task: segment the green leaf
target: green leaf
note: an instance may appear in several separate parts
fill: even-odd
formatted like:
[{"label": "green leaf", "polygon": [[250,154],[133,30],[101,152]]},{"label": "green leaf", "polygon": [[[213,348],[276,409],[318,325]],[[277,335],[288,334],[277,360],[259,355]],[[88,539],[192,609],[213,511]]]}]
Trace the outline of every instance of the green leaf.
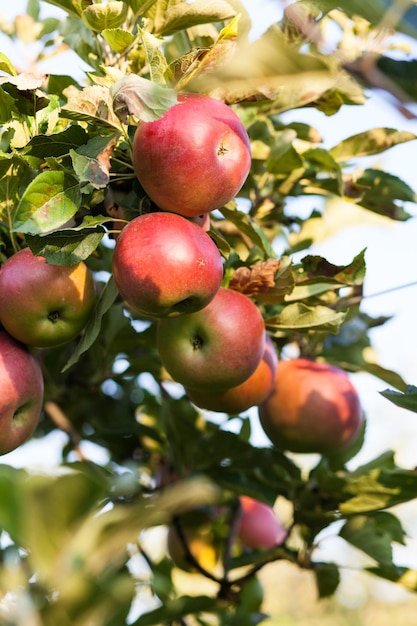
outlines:
[{"label": "green leaf", "polygon": [[105,28],[101,33],[101,35],[104,39],[111,47],[116,53],[120,54],[124,53],[135,40],[137,37],[130,32],[119,28]]},{"label": "green leaf", "polygon": [[378,154],[396,145],[417,139],[417,135],[407,131],[399,131],[395,129],[382,127],[368,130],[354,135],[344,140],[329,150],[329,153],[336,162],[343,162],[360,157]]},{"label": "green leaf", "polygon": [[184,30],[200,24],[223,21],[231,18],[235,16],[236,12],[230,4],[224,0],[196,0],[192,3],[180,2],[172,3],[165,12],[161,15],[155,26],[157,34],[164,37],[171,35],[180,30]]},{"label": "green leaf", "polygon": [[13,64],[9,59],[4,53],[0,52],[0,71],[7,73],[14,76],[17,73]]},{"label": "green leaf", "polygon": [[91,254],[95,251],[105,234],[104,230],[95,230],[87,228],[80,232],[69,229],[60,230],[52,234],[37,236],[26,235],[25,240],[28,245],[34,254],[43,256],[50,263],[56,265],[74,265],[89,258]]},{"label": "green leaf", "polygon": [[340,504],[340,512],[344,515],[358,514],[385,509],[404,502],[414,499],[417,492],[417,474],[412,470],[406,470],[398,468],[388,469],[376,466],[371,468],[368,472],[357,471],[350,476],[345,492],[353,496]]},{"label": "green leaf", "polygon": [[412,385],[407,385],[405,389],[404,393],[388,389],[379,393],[383,396],[389,400],[397,406],[417,413],[417,387]]},{"label": "green leaf", "polygon": [[103,317],[114,303],[118,295],[118,292],[112,276],[110,277],[96,302],[95,307],[84,330],[84,332],[74,352],[62,370],[64,372],[77,363],[81,355],[91,347],[98,337],[100,333],[102,320]]},{"label": "green leaf", "polygon": [[120,0],[111,0],[105,4],[92,4],[82,11],[82,19],[92,31],[100,33],[105,30],[117,28],[121,26],[126,19],[128,9],[128,5]]},{"label": "green leaf", "polygon": [[[410,100],[417,100],[417,89],[415,81],[415,78],[417,70],[417,59],[405,60],[394,59],[381,55],[376,60],[376,69],[380,71],[387,82],[391,81],[394,88],[399,87]],[[416,29],[415,38],[417,38],[417,19],[416,22]]]},{"label": "green leaf", "polygon": [[225,219],[229,221],[233,224],[247,236],[253,244],[259,248],[264,254],[266,258],[275,257],[275,255],[266,237],[261,228],[258,227],[247,214],[234,208],[228,208],[233,205],[229,203],[220,209],[219,209]]},{"label": "green leaf", "polygon": [[286,306],[279,315],[268,318],[264,321],[266,326],[273,331],[280,330],[289,330],[304,331],[312,329],[317,330],[324,330],[328,332],[337,333],[340,325],[342,324],[346,316],[345,312],[338,312],[328,307],[320,305],[314,306],[308,306],[301,302],[299,303],[293,303]]},{"label": "green leaf", "polygon": [[47,171],[39,174],[29,185],[20,200],[13,216],[13,232],[36,234],[46,233],[58,229],[69,221],[77,212],[81,203],[81,196],[78,182],[64,171]]},{"label": "green leaf", "polygon": [[374,169],[367,169],[356,181],[356,185],[362,193],[362,196],[358,202],[362,207],[395,220],[404,221],[411,217],[397,201],[408,202],[416,202],[417,198],[416,194],[410,186],[398,177],[383,171]]},{"label": "green leaf", "polygon": [[177,103],[177,94],[175,90],[162,85],[157,84],[150,80],[134,74],[130,74],[115,83],[111,88],[111,94],[113,101],[114,111],[123,122],[127,123],[129,115],[133,116],[138,120],[149,122],[160,118],[169,108]]},{"label": "green leaf", "polygon": [[340,582],[340,577],[339,568],[334,563],[320,562],[315,562],[313,565],[313,570],[316,580],[318,590],[319,598],[331,597],[335,592]]},{"label": "green leaf", "polygon": [[26,161],[21,157],[14,153],[5,155],[0,154],[0,219],[4,219],[5,222],[9,222],[9,218],[5,213],[6,210],[11,216],[18,201],[19,191],[26,188],[32,178],[32,173]]},{"label": "green leaf", "polygon": [[69,14],[76,17],[80,17],[82,13],[81,4],[80,0],[43,0],[46,2],[62,9]]},{"label": "green leaf", "polygon": [[236,52],[228,62],[190,82],[193,88],[207,92],[219,90],[227,103],[263,101],[270,102],[274,113],[307,105],[317,100],[331,87],[335,84],[335,76],[323,58],[307,54],[303,54],[294,46],[290,46],[280,27],[274,24],[256,41],[237,48]]},{"label": "green leaf", "polygon": [[110,158],[119,138],[119,133],[116,133],[103,137],[98,136],[91,139],[84,145],[75,150],[70,150],[70,154],[72,161],[74,171],[80,183],[88,183],[87,190],[104,188],[108,185],[110,178]]},{"label": "green leaf", "polygon": [[203,596],[182,596],[178,598],[166,600],[163,606],[153,610],[144,614],[137,620],[132,622],[131,626],[156,626],[162,624],[166,624],[181,620],[188,615],[193,615],[200,613],[217,613],[222,604],[220,600],[205,595]]},{"label": "green leaf", "polygon": [[69,153],[70,149],[75,149],[87,142],[88,136],[85,130],[80,125],[72,125],[63,131],[50,135],[37,135],[31,139],[25,148],[25,154],[43,159],[47,157],[57,157],[65,155]]},{"label": "green leaf", "polygon": [[355,516],[346,522],[339,532],[340,536],[352,545],[369,555],[379,563],[383,565],[390,565],[393,563],[392,558],[392,541],[404,544],[404,533],[400,521],[395,516],[388,512],[380,511],[367,515],[359,515]]},{"label": "green leaf", "polygon": [[18,113],[18,110],[15,104],[15,99],[4,90],[5,89],[0,88],[0,124],[6,123],[12,119],[13,115]]},{"label": "green leaf", "polygon": [[303,159],[298,153],[292,144],[297,134],[291,129],[287,129],[278,135],[277,139],[273,145],[268,156],[265,161],[265,167],[268,172],[277,175],[284,175],[288,174],[294,170],[303,166]]},{"label": "green leaf", "polygon": [[417,7],[412,0],[403,2],[396,0],[369,0],[365,2],[358,0],[320,0],[320,5],[328,10],[339,8],[343,8],[350,16],[355,15],[361,16],[375,26],[379,25],[382,20],[385,28],[399,31],[412,37],[417,38]]},{"label": "green leaf", "polygon": [[73,120],[86,122],[90,124],[94,127],[99,126],[108,129],[120,131],[122,128],[119,119],[113,109],[113,100],[109,88],[97,85],[93,85],[80,90],[73,88],[68,91],[68,103],[62,108],[60,113],[61,117]]}]

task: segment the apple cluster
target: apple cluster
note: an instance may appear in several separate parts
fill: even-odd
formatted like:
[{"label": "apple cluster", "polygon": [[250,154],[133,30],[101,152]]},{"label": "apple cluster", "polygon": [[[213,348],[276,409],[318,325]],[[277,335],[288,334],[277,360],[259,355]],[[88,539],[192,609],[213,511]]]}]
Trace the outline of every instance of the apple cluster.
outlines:
[{"label": "apple cluster", "polygon": [[223,285],[223,264],[220,252],[209,234],[211,212],[235,197],[247,177],[251,163],[250,143],[245,128],[231,108],[222,102],[202,94],[185,94],[158,120],[139,124],[133,140],[133,164],[137,178],[157,209],[133,219],[123,228],[116,241],[112,270],[116,285],[132,315],[157,321],[156,342],[162,365],[173,380],[183,385],[190,401],[202,409],[236,415],[254,406],[258,407],[260,424],[270,439],[278,448],[296,452],[332,453],[346,448],[360,434],[363,418],[357,394],[345,373],[329,365],[300,359],[279,362],[274,344],[267,334],[261,312],[249,297]]},{"label": "apple cluster", "polygon": [[133,165],[140,183],[158,209],[132,219],[122,230],[117,239],[113,257],[112,273],[119,292],[133,316],[157,320],[157,346],[163,366],[173,380],[183,385],[192,401],[203,408],[236,413],[260,402],[270,390],[277,358],[274,348],[266,333],[263,318],[258,308],[250,298],[223,285],[223,261],[218,248],[208,233],[210,213],[235,197],[246,179],[251,165],[250,142],[244,126],[232,109],[221,101],[199,94],[186,94],[178,96],[178,102],[156,121],[141,123],[136,130],[133,143]]},{"label": "apple cluster", "polygon": [[0,269],[0,372],[0,387],[2,391],[0,401],[0,455],[9,452],[21,445],[31,436],[39,421],[42,409],[44,385],[42,371],[33,350],[56,347],[67,343],[76,337],[85,326],[94,306],[96,298],[93,275],[83,262],[70,266],[48,264],[44,257],[34,255],[28,247],[21,249],[6,260]]}]

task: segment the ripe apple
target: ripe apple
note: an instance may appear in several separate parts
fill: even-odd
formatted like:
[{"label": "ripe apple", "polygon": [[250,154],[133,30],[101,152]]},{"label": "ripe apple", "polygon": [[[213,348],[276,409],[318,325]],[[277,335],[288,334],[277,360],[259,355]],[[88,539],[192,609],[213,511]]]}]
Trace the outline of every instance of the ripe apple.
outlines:
[{"label": "ripe apple", "polygon": [[134,314],[158,318],[194,312],[206,306],[218,291],[223,275],[222,257],[215,243],[200,226],[177,214],[166,212],[153,212],[136,217],[125,226],[119,236],[114,250],[112,270],[116,285],[122,297]]},{"label": "ripe apple", "polygon": [[284,543],[288,533],[277,518],[273,508],[264,503],[250,497],[244,495],[239,498],[241,507],[237,530],[237,534],[242,544],[251,549],[268,549]]},{"label": "ripe apple", "polygon": [[158,120],[140,123],[135,133],[133,144],[133,163],[136,175],[144,190],[155,204],[162,209],[188,217],[196,216],[220,208],[235,197],[246,179],[251,165],[251,155],[249,139],[243,124],[231,108],[223,102],[202,94],[187,94],[178,96],[178,103],[173,106]]},{"label": "ripe apple", "polygon": [[76,337],[84,327],[92,311],[96,299],[94,279],[86,265],[82,262],[72,266],[48,264],[44,257],[34,255],[29,248],[23,248],[8,259],[0,269],[0,322],[8,333],[18,340],[27,345],[40,348],[48,348],[64,344]]},{"label": "ripe apple", "polygon": [[251,375],[258,366],[265,349],[265,325],[259,309],[246,295],[221,286],[214,298],[206,307],[195,313],[159,320],[157,328],[157,347],[163,365],[172,378],[188,389],[210,390],[217,391],[239,385]]},{"label": "ripe apple", "polygon": [[3,331],[0,332],[0,455],[5,454],[15,449],[25,442],[33,432],[38,424],[42,409],[44,384],[41,368],[38,362],[28,349]]},{"label": "ripe apple", "polygon": [[358,436],[363,424],[363,416],[358,395],[348,376],[343,370],[326,363],[312,361],[304,358],[297,358],[288,360],[281,360],[277,368],[273,391],[259,407],[259,414],[261,425],[270,439],[278,448],[294,452],[309,453],[313,452],[332,455],[346,448]]},{"label": "ripe apple", "polygon": [[270,337],[267,334],[264,353],[255,371],[242,384],[220,391],[211,391],[195,389],[185,389],[190,400],[197,406],[207,410],[232,414],[237,414],[247,410],[251,407],[259,404],[268,396],[271,391],[273,386],[278,359],[274,345]]}]

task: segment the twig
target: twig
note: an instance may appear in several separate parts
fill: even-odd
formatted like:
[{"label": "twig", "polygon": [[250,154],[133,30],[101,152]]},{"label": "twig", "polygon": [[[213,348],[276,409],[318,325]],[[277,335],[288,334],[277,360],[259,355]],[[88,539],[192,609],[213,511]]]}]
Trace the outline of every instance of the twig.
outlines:
[{"label": "twig", "polygon": [[68,435],[70,439],[73,448],[81,461],[89,461],[80,448],[81,438],[74,428],[71,422],[59,406],[54,401],[47,401],[44,406],[45,412],[51,420],[57,427]]}]

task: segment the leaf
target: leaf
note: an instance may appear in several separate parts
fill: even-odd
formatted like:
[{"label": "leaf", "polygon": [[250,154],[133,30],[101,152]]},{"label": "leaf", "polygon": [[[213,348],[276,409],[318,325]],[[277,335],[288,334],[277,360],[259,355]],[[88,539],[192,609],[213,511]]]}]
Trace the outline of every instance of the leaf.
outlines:
[{"label": "leaf", "polygon": [[306,105],[318,99],[325,91],[334,86],[336,78],[323,59],[307,54],[301,54],[295,47],[290,45],[279,27],[275,25],[270,27],[263,36],[252,43],[245,42],[245,46],[238,46],[233,56],[225,65],[191,81],[192,88],[216,95],[228,103],[264,101],[273,103],[274,113]]},{"label": "leaf", "polygon": [[88,321],[83,334],[74,352],[63,368],[62,373],[66,371],[76,363],[82,354],[90,348],[100,334],[102,318],[114,303],[118,295],[118,291],[116,287],[112,275],[110,277],[96,302],[95,307]]},{"label": "leaf", "polygon": [[365,515],[357,515],[347,521],[340,530],[339,535],[352,545],[369,555],[379,563],[383,565],[390,565],[393,563],[392,558],[392,542],[395,541],[404,545],[404,531],[398,518],[386,511],[381,511]]},{"label": "leaf", "polygon": [[104,188],[108,185],[110,178],[110,157],[116,146],[119,138],[119,133],[115,133],[105,137],[95,137],[89,140],[86,144],[75,150],[70,150],[70,154],[72,161],[74,171],[80,183],[89,183],[86,190],[90,191],[90,186],[94,189],[99,189]]},{"label": "leaf", "polygon": [[56,265],[74,265],[89,258],[91,254],[95,251],[105,234],[104,230],[95,230],[87,228],[80,232],[68,229],[59,230],[55,233],[41,236],[36,236],[26,235],[25,240],[28,245],[34,254],[44,256],[47,262]]},{"label": "leaf", "polygon": [[344,140],[329,150],[330,155],[338,162],[343,162],[363,156],[368,156],[380,153],[396,145],[417,139],[417,135],[407,131],[399,131],[395,129],[387,128],[375,128],[352,136]]},{"label": "leaf", "polygon": [[269,259],[268,260],[249,267],[239,267],[233,274],[229,282],[228,287],[244,293],[252,297],[258,302],[277,304],[283,302],[285,298],[293,289],[294,281],[291,269],[291,261],[288,257],[284,257],[279,260]]},{"label": "leaf", "polygon": [[254,245],[260,248],[267,258],[276,256],[275,255],[268,241],[261,228],[259,228],[247,214],[234,208],[229,208],[232,204],[231,203],[219,209],[225,219],[232,223],[243,233],[247,236]]},{"label": "leaf", "polygon": [[81,17],[82,12],[79,0],[43,0],[46,2],[62,9],[71,15],[77,17]]},{"label": "leaf", "polygon": [[161,48],[163,43],[163,39],[158,38],[144,29],[139,29],[138,32],[149,68],[149,74],[152,81],[161,84],[165,84],[165,75],[168,66],[168,62]]},{"label": "leaf", "polygon": [[325,306],[319,305],[312,307],[301,302],[287,305],[280,314],[266,319],[265,324],[268,328],[274,331],[279,330],[287,330],[304,331],[312,329],[317,330],[323,330],[333,333],[337,333],[340,325],[342,324],[346,316],[345,312],[338,312]]},{"label": "leaf", "polygon": [[319,598],[331,597],[335,592],[340,582],[340,577],[339,568],[334,563],[320,562],[315,562],[312,567],[314,575],[315,575]]},{"label": "leaf", "polygon": [[230,288],[250,296],[256,294],[264,292],[275,285],[275,275],[280,266],[280,261],[275,259],[268,259],[267,261],[258,263],[249,267],[243,266],[237,268],[234,272],[228,286]]},{"label": "leaf", "polygon": [[239,13],[220,31],[218,37],[210,48],[194,49],[188,52],[183,56],[174,60],[169,68],[169,74],[177,82],[177,90],[183,89],[186,84],[192,79],[216,68],[221,68],[230,59],[235,47],[238,34],[238,25],[241,14]]},{"label": "leaf", "polygon": [[417,195],[409,185],[396,176],[380,170],[374,169],[366,169],[363,174],[356,179],[356,185],[362,195],[358,202],[362,207],[395,220],[404,221],[412,217],[395,201],[399,200],[405,202],[417,202]]},{"label": "leaf", "polygon": [[166,600],[163,606],[143,614],[139,619],[131,623],[131,626],[156,626],[162,624],[166,624],[179,621],[188,615],[194,615],[201,612],[206,613],[218,613],[220,607],[223,603],[219,600],[206,595],[202,596],[181,596],[178,598]]},{"label": "leaf", "polygon": [[130,32],[119,28],[105,28],[101,33],[101,35],[105,41],[109,44],[114,51],[119,54],[123,54],[135,40],[137,37]]},{"label": "leaf", "polygon": [[407,385],[405,389],[404,393],[388,389],[379,393],[383,396],[389,400],[397,406],[417,413],[417,387],[412,385]]},{"label": "leaf", "polygon": [[362,17],[375,26],[380,25],[381,20],[385,28],[399,31],[412,37],[417,38],[417,8],[412,0],[403,2],[396,0],[371,0],[365,3],[360,0],[320,0],[321,6],[327,10],[342,8],[350,15],[357,15]]},{"label": "leaf", "polygon": [[123,77],[111,87],[111,94],[113,101],[114,110],[123,123],[127,123],[129,115],[133,116],[138,120],[150,122],[160,118],[169,108],[177,103],[177,95],[175,90],[164,86],[134,74]]},{"label": "leaf", "polygon": [[47,157],[58,157],[69,153],[70,149],[75,149],[87,142],[88,136],[85,130],[80,125],[70,125],[68,128],[61,132],[48,135],[36,135],[29,141],[25,149],[25,154],[43,159]]},{"label": "leaf", "polygon": [[226,20],[235,16],[236,12],[230,4],[224,0],[195,0],[191,3],[181,2],[172,3],[160,18],[155,27],[157,34],[165,37],[171,35],[180,30],[185,30],[197,25]]},{"label": "leaf", "polygon": [[89,28],[95,32],[101,33],[101,31],[120,27],[124,22],[127,16],[128,6],[126,3],[119,0],[111,0],[105,4],[92,4],[83,10],[82,14],[82,18]]},{"label": "leaf", "polygon": [[[396,96],[396,88],[400,88],[400,94],[404,96],[405,101],[409,100],[413,101],[417,101],[417,88],[415,84],[415,79],[417,68],[417,59],[407,60],[394,59],[380,54],[375,60],[376,71],[380,71],[388,88],[391,81],[392,87],[390,90]],[[416,22],[416,31],[415,38],[417,38],[417,19]]]},{"label": "leaf", "polygon": [[417,473],[413,470],[405,470],[394,467],[393,469],[375,466],[370,468],[369,472],[356,471],[350,478],[346,487],[346,493],[352,496],[341,503],[339,508],[342,515],[348,515],[369,512],[388,508],[407,501],[414,499],[417,492]]},{"label": "leaf", "polygon": [[8,57],[2,52],[0,52],[0,71],[5,72],[14,76],[16,75],[16,71],[14,66]]},{"label": "leaf", "polygon": [[36,234],[46,233],[57,229],[67,223],[77,212],[81,203],[81,198],[79,184],[73,177],[63,171],[46,171],[39,174],[29,185],[20,199],[13,217],[13,232]]},{"label": "leaf", "polygon": [[0,124],[4,124],[8,122],[12,119],[13,115],[18,113],[18,110],[15,104],[15,99],[4,90],[5,89],[0,88]]},{"label": "leaf", "polygon": [[105,87],[97,85],[93,85],[80,90],[74,87],[70,87],[67,91],[68,101],[66,106],[62,107],[60,115],[64,118],[87,122],[95,126],[97,125],[112,129],[121,130],[121,126],[120,121],[113,110],[113,100],[109,89]]},{"label": "leaf", "polygon": [[0,84],[11,84],[15,86],[20,91],[32,91],[38,89],[42,86],[44,82],[47,77],[46,74],[37,73],[33,72],[22,72],[17,75],[11,76],[0,76]]},{"label": "leaf", "polygon": [[347,286],[356,285],[362,285],[365,277],[366,271],[365,254],[366,250],[362,250],[358,255],[356,255],[350,264],[343,266],[338,266],[329,262],[324,258],[318,255],[307,255],[302,260],[302,269],[300,268],[297,279],[297,283],[302,285],[320,283],[324,281],[333,282],[336,284],[342,284]]}]

